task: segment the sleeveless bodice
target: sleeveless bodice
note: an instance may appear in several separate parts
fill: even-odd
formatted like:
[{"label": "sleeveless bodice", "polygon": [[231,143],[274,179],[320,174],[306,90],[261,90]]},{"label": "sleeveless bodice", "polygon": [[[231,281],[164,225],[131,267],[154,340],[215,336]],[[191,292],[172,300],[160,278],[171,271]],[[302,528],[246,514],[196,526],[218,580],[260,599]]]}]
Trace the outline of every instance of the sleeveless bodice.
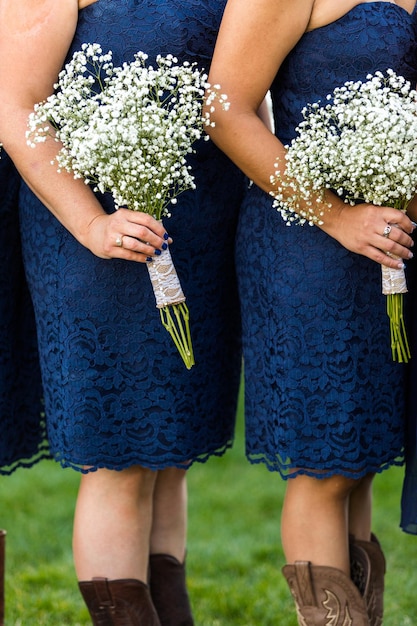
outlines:
[{"label": "sleeveless bodice", "polygon": [[[325,476],[338,473],[357,477],[403,461],[404,367],[392,361],[386,303],[381,291],[381,268],[377,263],[347,250],[317,227],[287,225],[272,204],[270,197],[254,185],[248,192],[241,211],[236,254],[242,305],[246,400],[247,454],[253,462],[265,462],[269,469],[279,471],[286,477],[302,472]],[[276,134],[285,145],[293,139],[304,105],[321,100],[348,80],[365,80],[368,73],[390,69],[416,83],[416,11],[411,16],[402,8],[386,2],[371,2],[358,5],[334,22],[304,34],[282,65],[271,88]]]},{"label": "sleeveless bodice", "polygon": [[174,54],[181,61],[195,61],[201,69],[208,69],[226,0],[215,1],[211,0],[163,0],[159,2],[151,0],[99,0],[81,12],[78,27],[71,51],[78,48],[81,43],[95,41],[101,44],[104,50],[109,49],[113,50],[113,58],[116,65],[133,57],[134,53],[140,50],[147,53],[151,59],[158,55]]},{"label": "sleeveless bodice", "polygon": [[391,68],[411,81],[414,87],[416,79],[417,53],[415,38],[417,10],[411,15],[403,8],[392,3],[380,1],[358,4],[338,20],[330,24],[306,33],[287,57],[278,73],[271,90],[275,114],[276,134],[286,145],[294,136],[294,130],[302,118],[301,111],[306,104],[324,100],[325,96],[348,80],[365,80],[368,73],[374,73],[377,68],[381,71]]}]

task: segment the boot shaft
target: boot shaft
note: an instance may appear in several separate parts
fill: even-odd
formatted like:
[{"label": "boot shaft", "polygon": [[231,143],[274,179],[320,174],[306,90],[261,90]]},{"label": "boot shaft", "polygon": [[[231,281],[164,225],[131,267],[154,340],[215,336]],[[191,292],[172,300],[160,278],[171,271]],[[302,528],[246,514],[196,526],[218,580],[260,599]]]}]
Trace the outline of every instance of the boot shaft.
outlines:
[{"label": "boot shaft", "polygon": [[376,537],[372,534],[371,541],[356,540],[354,537],[350,537],[349,545],[350,549],[351,577],[363,596],[367,608],[370,626],[381,626],[383,622],[383,606],[384,580],[386,568],[386,563],[384,554]]},{"label": "boot shaft", "polygon": [[315,566],[308,562],[298,561],[293,565],[286,565],[282,570],[287,581],[295,602],[300,626],[370,626],[364,601],[357,587],[345,573],[335,568],[323,566]]},{"label": "boot shaft", "polygon": [[150,596],[149,587],[142,582],[132,579],[110,580],[103,578],[94,578],[93,580],[79,582],[79,588],[92,618],[94,626],[161,626]]},{"label": "boot shaft", "polygon": [[162,626],[194,626],[190,603],[186,585],[186,574],[185,563],[180,563],[175,557],[165,554],[152,554],[149,560],[150,590],[152,599]]}]

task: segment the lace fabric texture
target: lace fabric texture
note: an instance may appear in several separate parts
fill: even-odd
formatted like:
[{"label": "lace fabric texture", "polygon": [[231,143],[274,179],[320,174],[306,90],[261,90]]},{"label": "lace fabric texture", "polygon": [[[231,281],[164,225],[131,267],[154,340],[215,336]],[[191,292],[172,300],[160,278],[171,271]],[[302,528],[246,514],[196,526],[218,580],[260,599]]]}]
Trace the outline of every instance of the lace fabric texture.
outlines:
[{"label": "lace fabric texture", "polygon": [[397,270],[390,268],[386,266],[381,266],[382,274],[382,292],[384,295],[404,293],[408,292],[406,278],[404,270]]},{"label": "lace fabric texture", "polygon": [[174,265],[172,259],[169,248],[161,252],[160,256],[155,257],[153,261],[147,264],[148,271],[154,292],[157,308],[162,308],[166,306],[180,303],[186,300]]},{"label": "lace fabric texture", "polygon": [[406,273],[409,292],[407,297],[408,303],[408,335],[412,357],[406,369],[406,416],[405,425],[406,429],[405,444],[405,457],[406,463],[404,480],[401,499],[401,516],[400,525],[403,530],[411,534],[417,535],[417,407],[416,383],[417,377],[417,360],[415,356],[417,352],[417,326],[415,322],[417,309],[417,267],[415,259],[407,263]]},{"label": "lace fabric texture", "polygon": [[[286,478],[302,473],[323,477],[335,474],[358,477],[370,472],[377,472],[392,464],[404,462],[404,365],[392,362],[386,300],[382,294],[380,265],[348,251],[317,227],[286,225],[277,211],[271,208],[271,198],[254,186],[247,193],[241,213],[236,250],[242,312],[245,371],[247,453],[253,463],[264,462],[270,470],[278,471]],[[305,105],[320,100],[348,80],[365,80],[367,73],[391,68],[416,84],[416,14],[410,15],[402,8],[386,2],[372,2],[359,5],[337,21],[304,35],[281,67],[271,91],[277,136],[286,144],[291,141]]]},{"label": "lace fabric texture", "polygon": [[19,176],[3,150],[0,154],[0,213],[1,217],[0,244],[1,261],[0,266],[0,407],[1,425],[0,448],[0,474],[9,474],[19,467],[29,467],[42,458],[48,457],[45,423],[43,412],[39,362],[37,348],[35,323],[33,309],[24,274],[19,235],[18,202]]},{"label": "lace fabric texture", "polygon": [[[25,186],[21,191],[20,208],[24,257],[36,312],[50,447],[54,456],[63,466],[120,469],[136,464],[155,469],[171,466],[188,467],[195,461],[205,462],[211,454],[222,454],[232,443],[241,364],[240,325],[233,247],[239,205],[244,191],[244,177],[213,144],[202,141],[197,147],[197,154],[189,156],[198,189],[183,193],[164,224],[173,241],[170,250],[189,308],[196,365],[188,372],[162,324],[145,264],[115,260],[98,259],[75,241]],[[130,60],[139,49],[149,54],[150,62],[158,54],[172,54],[183,60],[196,61],[199,67],[207,69],[225,2],[210,0],[167,1],[100,0],[81,11],[70,55],[85,42],[99,42],[104,50],[113,50],[115,65]],[[106,196],[99,198],[108,213],[115,210],[111,199]]]}]

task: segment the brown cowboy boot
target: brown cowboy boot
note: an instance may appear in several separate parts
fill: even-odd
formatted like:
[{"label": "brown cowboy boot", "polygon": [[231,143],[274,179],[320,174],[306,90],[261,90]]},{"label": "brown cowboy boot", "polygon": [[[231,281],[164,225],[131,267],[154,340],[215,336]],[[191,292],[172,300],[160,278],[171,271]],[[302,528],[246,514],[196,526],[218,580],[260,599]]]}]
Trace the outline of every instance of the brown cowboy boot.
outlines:
[{"label": "brown cowboy boot", "polygon": [[165,554],[151,554],[149,561],[150,589],[152,600],[160,620],[161,626],[194,626],[193,618],[190,603],[186,586],[186,579],[185,562],[182,564],[173,556]]},{"label": "brown cowboy boot", "polygon": [[285,565],[282,571],[287,581],[296,605],[299,626],[370,626],[364,601],[355,585],[345,573],[335,568],[324,566],[314,566],[310,562],[298,561],[293,565]]},{"label": "brown cowboy boot", "polygon": [[92,580],[79,582],[79,587],[93,621],[93,626],[161,626],[150,596],[149,587],[141,581],[133,579],[109,580],[105,578],[93,578]]},{"label": "brown cowboy boot", "polygon": [[364,598],[368,613],[370,626],[381,626],[383,621],[383,605],[384,579],[386,568],[386,563],[384,555],[380,545],[376,537],[372,533],[370,541],[356,540],[354,537],[350,536],[350,549],[351,577]]}]

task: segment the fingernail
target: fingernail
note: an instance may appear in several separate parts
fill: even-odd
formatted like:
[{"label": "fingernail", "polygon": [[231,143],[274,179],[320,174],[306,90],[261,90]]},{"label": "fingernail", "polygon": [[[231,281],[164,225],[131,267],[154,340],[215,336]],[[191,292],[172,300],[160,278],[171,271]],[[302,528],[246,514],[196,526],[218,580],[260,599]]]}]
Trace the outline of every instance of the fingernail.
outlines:
[{"label": "fingernail", "polygon": [[165,250],[168,248],[168,244],[167,243],[163,243],[162,245],[162,249]]},{"label": "fingernail", "polygon": [[416,223],[413,221],[411,221],[412,224],[415,229],[417,227],[417,223]]},{"label": "fingernail", "polygon": [[[165,232],[163,236],[164,239],[167,240],[169,239],[169,237],[168,233]],[[417,224],[416,225],[417,227]]]},{"label": "fingernail", "polygon": [[412,259],[414,255],[413,254],[411,251],[409,251],[408,256],[409,259]]},{"label": "fingernail", "polygon": [[161,255],[161,250],[157,249],[155,249],[154,254],[158,256]]},{"label": "fingernail", "polygon": [[152,262],[153,261],[152,257],[147,257],[146,260],[148,262]]},{"label": "fingernail", "polygon": [[407,267],[406,266],[404,263],[399,263],[398,265],[398,269],[403,270]]}]

